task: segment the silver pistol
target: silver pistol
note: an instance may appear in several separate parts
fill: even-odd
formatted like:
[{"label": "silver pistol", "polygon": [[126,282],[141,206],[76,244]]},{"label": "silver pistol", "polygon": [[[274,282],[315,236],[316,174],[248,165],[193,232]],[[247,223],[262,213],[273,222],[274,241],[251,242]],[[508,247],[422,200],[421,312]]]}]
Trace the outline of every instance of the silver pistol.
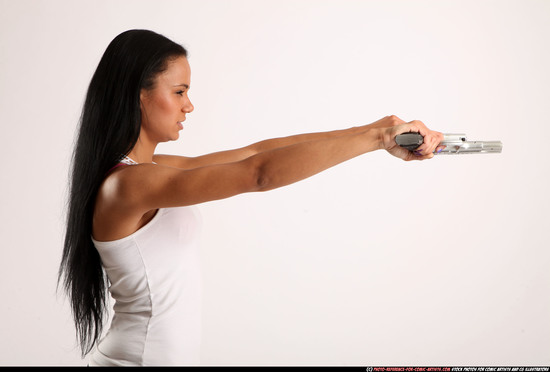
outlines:
[{"label": "silver pistol", "polygon": [[[503,145],[501,141],[468,141],[465,134],[444,134],[444,140],[439,144],[447,147],[438,153],[434,152],[435,155],[441,155],[446,154],[450,155],[461,154],[500,153],[501,153]],[[400,146],[412,151],[416,150],[423,142],[423,136],[415,132],[410,132],[397,135],[395,138],[396,143]]]}]

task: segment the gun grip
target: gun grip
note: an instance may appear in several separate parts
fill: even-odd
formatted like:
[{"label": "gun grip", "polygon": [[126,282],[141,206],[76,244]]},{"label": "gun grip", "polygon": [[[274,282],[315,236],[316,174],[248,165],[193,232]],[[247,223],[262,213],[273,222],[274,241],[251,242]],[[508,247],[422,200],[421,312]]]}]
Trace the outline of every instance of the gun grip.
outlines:
[{"label": "gun grip", "polygon": [[423,142],[423,137],[421,134],[414,132],[408,132],[410,133],[405,133],[395,136],[395,140],[398,145],[410,151],[416,150]]}]

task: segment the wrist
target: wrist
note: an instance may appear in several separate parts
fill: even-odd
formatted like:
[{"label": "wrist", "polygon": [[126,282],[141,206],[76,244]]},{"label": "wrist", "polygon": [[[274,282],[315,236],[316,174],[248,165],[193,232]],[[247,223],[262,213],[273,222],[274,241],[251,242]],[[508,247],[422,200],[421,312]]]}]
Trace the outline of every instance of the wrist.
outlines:
[{"label": "wrist", "polygon": [[384,149],[384,140],[383,138],[384,132],[383,128],[372,128],[372,127],[362,133],[365,138],[365,142],[369,144],[367,151],[373,151],[377,150]]},{"label": "wrist", "polygon": [[375,149],[378,150],[385,149],[384,140],[384,136],[386,131],[385,128],[373,128],[369,131],[373,132],[372,134],[374,139],[375,147],[376,145]]}]

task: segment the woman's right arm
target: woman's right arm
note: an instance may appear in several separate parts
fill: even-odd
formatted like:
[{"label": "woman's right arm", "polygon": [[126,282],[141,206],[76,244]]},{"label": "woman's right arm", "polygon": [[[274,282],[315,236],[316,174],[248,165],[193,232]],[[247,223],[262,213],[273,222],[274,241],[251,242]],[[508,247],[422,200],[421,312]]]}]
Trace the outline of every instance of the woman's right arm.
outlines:
[{"label": "woman's right arm", "polygon": [[189,169],[218,164],[235,162],[263,152],[304,142],[314,141],[361,133],[373,128],[381,128],[395,126],[406,122],[394,115],[390,115],[383,118],[373,123],[344,129],[322,132],[300,134],[268,139],[240,148],[212,153],[195,157],[188,157],[176,155],[155,155],[153,160],[158,164],[185,169]]},{"label": "woman's right arm", "polygon": [[[307,178],[329,168],[360,155],[375,150],[385,148],[394,155],[406,160],[420,160],[430,158],[438,143],[437,139],[441,133],[429,131],[420,121],[413,122],[392,127],[380,128],[371,128],[363,132],[330,138],[298,143],[265,151],[239,161],[185,170],[153,164],[143,164],[126,168],[109,179],[112,184],[111,188],[115,194],[119,196],[117,204],[122,208],[128,208],[128,212],[137,213],[159,208],[191,205],[230,197],[241,193],[272,190]],[[436,144],[426,149],[426,156],[418,156],[396,145],[394,139],[396,135],[411,131],[419,132],[424,135],[426,144]]]}]

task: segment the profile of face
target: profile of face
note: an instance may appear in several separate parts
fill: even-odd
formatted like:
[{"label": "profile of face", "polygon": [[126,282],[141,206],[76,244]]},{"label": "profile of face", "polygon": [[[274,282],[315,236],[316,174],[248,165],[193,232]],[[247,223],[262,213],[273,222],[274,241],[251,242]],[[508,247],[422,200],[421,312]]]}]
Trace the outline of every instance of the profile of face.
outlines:
[{"label": "profile of face", "polygon": [[140,94],[142,118],[140,138],[146,137],[149,141],[158,143],[173,140],[179,139],[179,131],[183,129],[183,122],[186,118],[186,114],[192,112],[194,108],[188,96],[188,92],[190,88],[190,67],[187,58],[182,56],[168,62],[166,70],[155,77],[153,88],[148,90],[142,89]]}]

